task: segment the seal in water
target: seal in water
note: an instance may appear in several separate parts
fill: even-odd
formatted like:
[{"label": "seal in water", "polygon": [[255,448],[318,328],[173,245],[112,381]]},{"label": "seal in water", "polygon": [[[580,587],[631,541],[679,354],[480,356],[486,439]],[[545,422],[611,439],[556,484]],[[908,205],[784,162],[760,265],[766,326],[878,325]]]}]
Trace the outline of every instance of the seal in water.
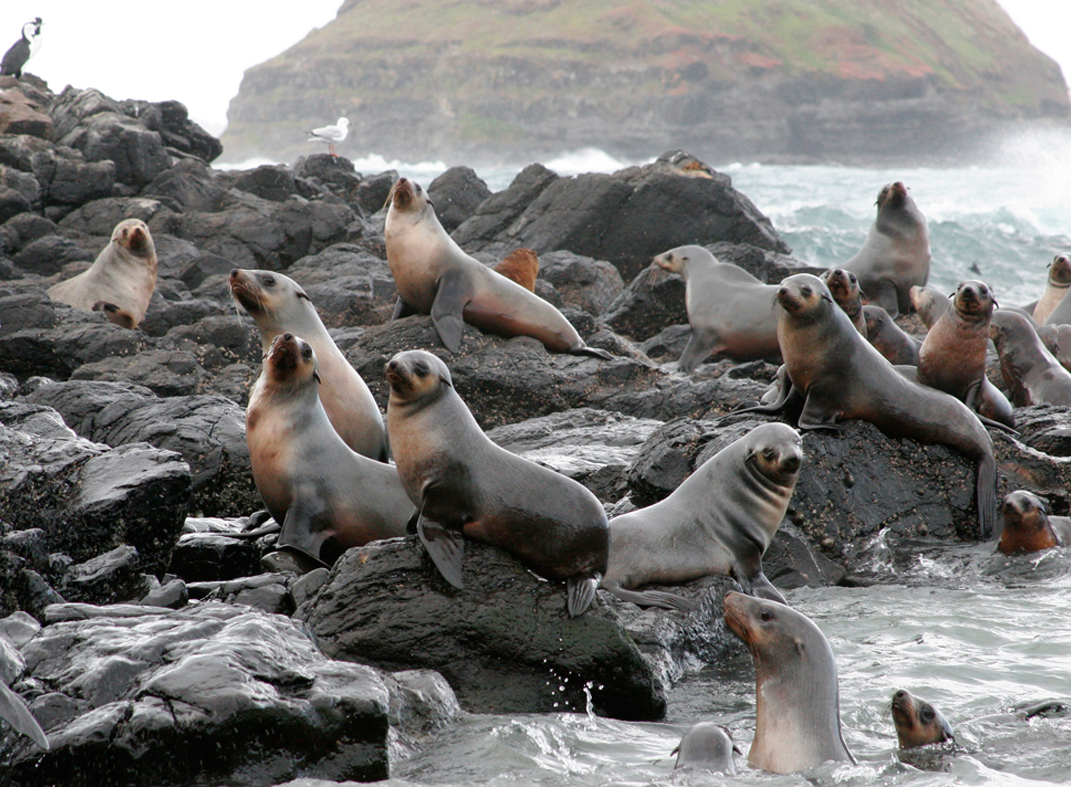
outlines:
[{"label": "seal in water", "polygon": [[[1063,301],[1071,284],[1071,257],[1067,254],[1057,254],[1049,266],[1046,289],[1032,311],[1032,317],[1039,324],[1043,325],[1050,322],[1050,318]],[[1056,324],[1063,324],[1071,322],[1071,305],[1060,312],[1052,322]]]},{"label": "seal in water", "polygon": [[632,590],[646,584],[678,584],[714,574],[730,575],[748,593],[785,603],[783,597],[762,572],[761,558],[785,516],[799,473],[803,455],[800,435],[784,423],[769,423],[758,426],[711,457],[665,499],[654,505],[616,517],[610,521],[611,540],[610,563],[601,586],[626,602],[691,611],[696,607],[689,601],[669,592]]},{"label": "seal in water", "polygon": [[450,371],[440,359],[424,350],[398,353],[385,367],[391,390],[388,408],[388,430],[401,481],[417,510],[410,522],[410,533],[415,529],[443,578],[460,589],[464,536],[496,546],[517,556],[523,564],[544,578],[567,582],[569,616],[581,615],[594,599],[599,580],[606,572],[610,540],[607,520],[601,504],[589,490],[567,477],[508,452],[487,438],[453,387]]},{"label": "seal in water", "polygon": [[1036,495],[1024,490],[1018,490],[1007,495],[1004,500],[1004,527],[997,548],[1001,553],[1010,554],[1021,552],[1034,552],[1055,547],[1071,546],[1071,519],[1064,517],[1049,517],[1045,505]]},{"label": "seal in water", "polygon": [[695,724],[687,731],[678,745],[671,753],[678,755],[674,768],[688,768],[735,776],[736,770],[733,754],[738,751],[729,732],[724,726],[709,722],[700,722]]},{"label": "seal in water", "polygon": [[951,727],[941,712],[929,703],[922,700],[901,689],[895,692],[891,701],[891,712],[897,735],[899,747],[903,749],[913,748],[955,739]]},{"label": "seal in water", "polygon": [[1005,310],[997,310],[990,320],[990,334],[999,355],[1001,371],[1012,402],[1017,408],[1043,403],[1071,406],[1071,375],[1045,347],[1028,318],[1018,313]]}]

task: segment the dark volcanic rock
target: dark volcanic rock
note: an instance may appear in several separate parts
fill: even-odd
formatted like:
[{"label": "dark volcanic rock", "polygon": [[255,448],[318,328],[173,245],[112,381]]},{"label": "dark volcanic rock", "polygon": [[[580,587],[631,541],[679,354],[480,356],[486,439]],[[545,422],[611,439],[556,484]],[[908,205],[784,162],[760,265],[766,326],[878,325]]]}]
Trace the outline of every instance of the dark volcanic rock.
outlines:
[{"label": "dark volcanic rock", "polygon": [[305,289],[325,325],[331,329],[359,325],[379,325],[390,319],[397,297],[397,291],[387,262],[358,246],[348,243],[337,243],[316,254],[303,257],[286,270],[288,274]]},{"label": "dark volcanic rock", "polygon": [[685,283],[682,276],[651,265],[639,273],[631,282],[627,288],[608,308],[602,319],[613,330],[641,342],[656,335],[668,326],[689,323],[685,302]]},{"label": "dark volcanic rock", "polygon": [[150,349],[136,354],[131,357],[109,357],[81,365],[71,373],[71,380],[88,380],[132,383],[145,386],[160,396],[190,396],[204,392],[212,377],[198,362],[197,358],[188,351],[169,349]]},{"label": "dark volcanic rock", "polygon": [[597,316],[605,312],[624,291],[624,283],[616,268],[608,262],[583,257],[568,251],[557,251],[542,255],[539,259],[539,276],[554,286],[564,302]]},{"label": "dark volcanic rock", "polygon": [[1061,457],[1071,457],[1071,408],[1043,404],[1015,409],[1016,428],[1020,433],[1020,441],[1030,447],[1049,455]]},{"label": "dark volcanic rock", "polygon": [[558,180],[558,175],[541,164],[535,163],[527,166],[515,177],[508,188],[489,197],[478,206],[475,213],[453,232],[452,236],[459,245],[468,250],[483,248],[494,240],[504,229],[509,227],[548,186]]},{"label": "dark volcanic rock", "polygon": [[479,205],[493,193],[471,168],[464,166],[456,166],[448,169],[432,181],[426,188],[428,197],[434,205],[436,214],[445,230],[449,233],[474,214]]}]

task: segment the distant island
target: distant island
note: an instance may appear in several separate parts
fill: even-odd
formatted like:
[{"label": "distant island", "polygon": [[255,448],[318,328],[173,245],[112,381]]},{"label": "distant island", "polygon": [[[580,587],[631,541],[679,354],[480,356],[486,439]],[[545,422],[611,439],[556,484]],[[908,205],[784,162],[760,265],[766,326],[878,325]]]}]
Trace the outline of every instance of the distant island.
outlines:
[{"label": "distant island", "polygon": [[247,71],[229,110],[224,159],[235,162],[259,156],[289,160],[318,150],[304,140],[308,129],[346,115],[351,131],[340,152],[354,158],[371,152],[408,161],[435,160],[475,164],[522,163],[583,147],[598,147],[619,158],[641,159],[671,148],[687,148],[708,161],[891,163],[961,163],[980,159],[995,136],[1024,123],[1071,123],[1067,85],[1057,63],[1033,47],[995,0],[931,0],[925,3],[873,3],[868,0],[764,0],[635,2],[628,0],[464,0],[444,4],[428,0],[345,0],[335,19],[278,56]]}]

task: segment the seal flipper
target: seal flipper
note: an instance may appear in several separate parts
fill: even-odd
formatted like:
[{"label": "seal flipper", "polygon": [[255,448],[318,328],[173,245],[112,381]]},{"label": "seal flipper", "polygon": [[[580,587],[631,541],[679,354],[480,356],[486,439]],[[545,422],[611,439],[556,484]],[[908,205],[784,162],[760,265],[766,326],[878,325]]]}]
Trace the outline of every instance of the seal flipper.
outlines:
[{"label": "seal flipper", "polygon": [[101,301],[97,301],[91,308],[92,311],[96,311],[103,312],[108,320],[112,323],[128,329],[132,329],[136,327],[132,316],[118,306],[109,302]]},{"label": "seal flipper", "polygon": [[396,301],[390,320],[392,321],[419,313],[415,310],[399,296]]},{"label": "seal flipper", "polygon": [[704,337],[702,338],[693,330],[678,362],[679,370],[683,372],[691,372],[703,360],[709,356],[714,345]]},{"label": "seal flipper", "polygon": [[819,405],[813,396],[808,396],[797,423],[797,429],[803,430],[829,429],[839,433],[844,427],[836,422],[841,414],[837,411],[831,412]]},{"label": "seal flipper", "polygon": [[453,353],[459,351],[464,327],[463,311],[471,295],[463,270],[458,270],[447,273],[439,279],[436,294],[431,309],[431,317],[441,340],[446,348]]},{"label": "seal flipper", "polygon": [[42,749],[49,750],[50,746],[46,735],[35,718],[29,710],[22,698],[0,680],[0,717],[9,723],[18,732],[30,738]]},{"label": "seal flipper", "polygon": [[600,577],[596,575],[595,577],[570,576],[567,580],[567,609],[570,617],[576,617],[584,613],[594,600]]},{"label": "seal flipper", "polygon": [[787,601],[780,592],[768,579],[761,570],[758,573],[750,578],[751,588],[750,595],[760,598],[764,598],[770,600],[789,606]]},{"label": "seal flipper", "polygon": [[464,552],[464,536],[460,531],[449,529],[420,516],[417,526],[417,532],[431,559],[444,579],[453,586],[459,589],[464,589],[462,578],[462,564]]},{"label": "seal flipper", "polygon": [[650,606],[668,609],[673,609],[684,612],[694,612],[698,610],[698,605],[680,596],[669,592],[652,590],[642,591],[628,590],[615,583],[608,584],[604,582],[602,587],[606,590],[622,600],[642,606]]},{"label": "seal flipper", "polygon": [[318,495],[298,495],[288,509],[275,546],[278,550],[284,547],[301,553],[311,558],[320,565],[329,567],[329,563],[321,558],[321,549],[328,537],[316,521],[326,513]]},{"label": "seal flipper", "polygon": [[599,348],[590,347],[585,345],[569,350],[569,354],[576,355],[583,355],[598,358],[604,360],[612,360],[614,356],[607,351]]}]

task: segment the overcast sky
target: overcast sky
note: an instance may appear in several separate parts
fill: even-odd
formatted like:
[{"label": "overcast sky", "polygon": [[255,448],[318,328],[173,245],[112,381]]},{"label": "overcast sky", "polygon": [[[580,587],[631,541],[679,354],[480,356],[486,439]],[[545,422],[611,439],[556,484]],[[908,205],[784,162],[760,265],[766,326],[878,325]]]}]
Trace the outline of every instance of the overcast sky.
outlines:
[{"label": "overcast sky", "polygon": [[[184,0],[179,3],[155,3],[149,0],[0,0],[0,53],[18,39],[21,25],[39,15],[45,22],[37,51],[26,68],[46,80],[57,94],[68,84],[81,88],[94,87],[116,99],[179,100],[188,107],[191,117],[217,136],[224,129],[229,101],[236,93],[245,70],[281,52],[334,17],[343,0],[250,3],[245,0]],[[1071,3],[1067,0],[998,0],[1035,46],[1060,62],[1066,80],[1071,76]]]}]

